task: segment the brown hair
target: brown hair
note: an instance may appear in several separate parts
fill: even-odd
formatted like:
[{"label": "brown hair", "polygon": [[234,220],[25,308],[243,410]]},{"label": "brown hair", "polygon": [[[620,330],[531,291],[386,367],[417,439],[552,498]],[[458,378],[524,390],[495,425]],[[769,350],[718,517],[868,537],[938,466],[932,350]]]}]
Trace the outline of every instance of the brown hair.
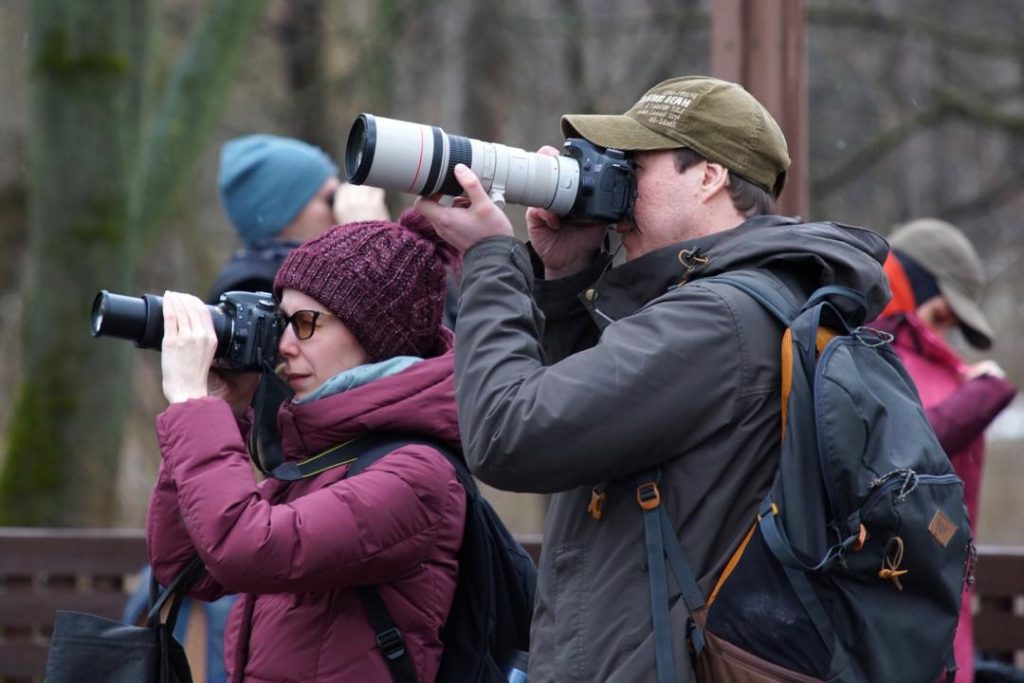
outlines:
[{"label": "brown hair", "polygon": [[[729,170],[728,189],[729,195],[736,210],[746,217],[775,213],[776,209],[775,196],[735,172]],[[689,148],[679,148],[674,151],[675,166],[678,172],[682,173],[698,163],[707,159]]]}]

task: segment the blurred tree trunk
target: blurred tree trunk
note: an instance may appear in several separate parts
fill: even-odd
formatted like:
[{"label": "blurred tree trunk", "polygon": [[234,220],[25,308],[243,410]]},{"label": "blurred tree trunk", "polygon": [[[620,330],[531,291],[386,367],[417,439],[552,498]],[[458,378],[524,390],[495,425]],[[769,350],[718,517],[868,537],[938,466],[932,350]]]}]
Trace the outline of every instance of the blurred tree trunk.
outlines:
[{"label": "blurred tree trunk", "polygon": [[286,5],[278,33],[279,40],[285,56],[287,83],[289,87],[288,109],[294,135],[325,150],[333,157],[338,153],[341,141],[337,140],[327,115],[327,83],[325,57],[325,24],[326,16],[324,0],[293,0]]},{"label": "blurred tree trunk", "polygon": [[501,142],[505,139],[508,114],[509,82],[508,71],[509,49],[507,32],[509,5],[501,0],[477,0],[470,5],[470,14],[466,28],[465,59],[465,78],[466,86],[462,117],[467,135],[490,142]]},{"label": "blurred tree trunk", "polygon": [[363,56],[363,73],[368,105],[365,111],[376,113],[387,116],[391,115],[392,106],[395,63],[394,54],[394,46],[383,37],[390,35],[401,36],[404,25],[398,0],[377,0],[372,6],[369,30]]},{"label": "blurred tree trunk", "polygon": [[130,293],[142,237],[156,234],[181,188],[219,110],[238,54],[261,9],[264,0],[213,0],[183,59],[177,66],[151,132],[142,130],[148,52],[154,23],[152,0],[32,0],[29,32],[31,113],[29,189],[29,226],[20,377],[10,418],[6,458],[0,476],[0,525],[105,525],[114,517],[118,503],[114,494],[125,410],[130,394],[130,345],[117,340],[94,341],[87,333],[92,296],[101,288]]},{"label": "blurred tree trunk", "polygon": [[142,238],[141,246],[148,246],[156,239],[174,208],[181,200],[182,193],[190,177],[190,172],[212,134],[243,55],[243,51],[264,13],[266,0],[209,0],[203,17],[174,67],[171,78],[161,97],[159,109],[150,118],[144,148],[141,152],[141,187],[137,188],[136,235]]}]

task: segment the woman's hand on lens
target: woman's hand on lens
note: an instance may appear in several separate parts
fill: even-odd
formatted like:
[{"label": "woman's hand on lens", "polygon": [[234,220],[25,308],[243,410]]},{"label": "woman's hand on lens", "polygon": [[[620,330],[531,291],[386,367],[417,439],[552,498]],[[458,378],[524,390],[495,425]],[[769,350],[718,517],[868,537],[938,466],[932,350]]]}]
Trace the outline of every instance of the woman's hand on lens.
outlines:
[{"label": "woman's hand on lens", "polygon": [[243,372],[219,369],[212,369],[209,373],[207,383],[208,395],[221,398],[227,402],[231,408],[234,415],[239,418],[244,417],[258,387],[261,375],[253,372]]},{"label": "woman's hand on lens", "polygon": [[202,301],[191,295],[165,291],[163,302],[164,334],[161,350],[162,384],[165,397],[171,404],[208,396],[207,379],[217,345],[217,340],[210,311]]},{"label": "woman's hand on lens", "polygon": [[390,220],[389,214],[385,199],[385,193],[383,189],[368,186],[343,183],[335,190],[333,210],[336,223],[343,224],[356,221],[373,220]]},{"label": "woman's hand on lens", "polygon": [[[600,250],[607,231],[607,226],[603,224],[585,225],[563,223],[558,215],[546,209],[531,207],[526,212],[527,229],[532,246],[545,266],[545,279],[554,279],[568,276],[586,269]],[[538,150],[539,155],[558,156],[559,151],[550,146],[544,146]]]},{"label": "woman's hand on lens", "polygon": [[465,196],[456,198],[452,206],[448,207],[441,205],[438,196],[427,198],[421,197],[417,198],[414,207],[433,224],[438,234],[460,252],[464,252],[477,243],[487,238],[501,236],[514,237],[514,232],[511,223],[502,209],[498,207],[485,190],[476,175],[466,165],[458,164],[454,170],[455,176],[465,192]]}]

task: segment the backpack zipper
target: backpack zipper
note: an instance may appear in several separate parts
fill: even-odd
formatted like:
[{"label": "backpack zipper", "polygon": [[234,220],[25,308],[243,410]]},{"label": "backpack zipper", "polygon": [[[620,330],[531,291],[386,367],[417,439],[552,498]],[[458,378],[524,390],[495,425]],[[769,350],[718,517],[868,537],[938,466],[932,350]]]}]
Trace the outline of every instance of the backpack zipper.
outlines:
[{"label": "backpack zipper", "polygon": [[[901,477],[885,480],[860,508],[861,515],[865,516],[888,493],[894,489],[903,486],[906,482],[906,478]],[[949,485],[962,483],[959,477],[955,474],[933,475],[919,475],[914,473],[918,485]]]}]

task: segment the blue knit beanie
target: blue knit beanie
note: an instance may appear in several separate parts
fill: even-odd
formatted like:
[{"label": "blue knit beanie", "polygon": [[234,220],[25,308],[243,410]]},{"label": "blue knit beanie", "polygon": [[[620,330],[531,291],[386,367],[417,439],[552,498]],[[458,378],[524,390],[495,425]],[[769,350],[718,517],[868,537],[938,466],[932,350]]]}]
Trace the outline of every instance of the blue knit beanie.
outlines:
[{"label": "blue knit beanie", "polygon": [[222,146],[218,182],[223,207],[241,239],[248,244],[275,237],[295,218],[328,178],[337,174],[337,167],[322,150],[299,140],[270,135],[258,134],[231,139]]}]

